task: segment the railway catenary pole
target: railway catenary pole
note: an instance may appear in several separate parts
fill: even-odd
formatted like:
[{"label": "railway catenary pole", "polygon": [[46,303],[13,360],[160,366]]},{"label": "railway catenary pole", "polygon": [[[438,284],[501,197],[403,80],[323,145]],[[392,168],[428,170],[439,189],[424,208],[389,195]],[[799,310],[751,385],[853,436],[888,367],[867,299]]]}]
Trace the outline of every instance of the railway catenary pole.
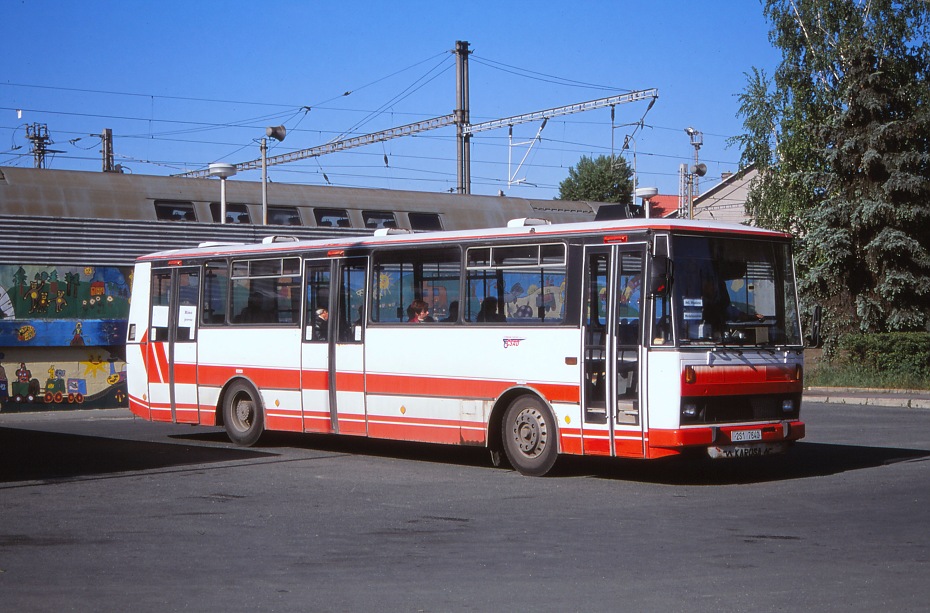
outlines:
[{"label": "railway catenary pole", "polygon": [[470,122],[469,93],[468,57],[471,52],[467,41],[456,41],[455,51],[456,57],[456,108],[454,112],[456,128],[457,144],[457,194],[470,194],[470,141],[471,135],[465,131]]}]

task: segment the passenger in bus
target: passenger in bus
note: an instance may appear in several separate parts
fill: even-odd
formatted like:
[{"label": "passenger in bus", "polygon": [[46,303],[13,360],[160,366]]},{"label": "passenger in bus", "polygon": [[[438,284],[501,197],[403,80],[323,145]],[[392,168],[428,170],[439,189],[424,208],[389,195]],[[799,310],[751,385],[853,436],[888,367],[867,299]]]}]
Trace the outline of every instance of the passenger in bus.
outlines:
[{"label": "passenger in bus", "polygon": [[459,304],[458,301],[452,301],[449,305],[448,313],[447,317],[444,318],[440,321],[448,323],[451,322],[456,322],[458,319]]},{"label": "passenger in bus", "polygon": [[408,317],[408,323],[422,323],[426,321],[433,321],[429,316],[429,311],[428,306],[425,301],[416,298],[407,309]]},{"label": "passenger in bus", "polygon": [[314,318],[312,325],[312,340],[326,341],[328,337],[328,324],[329,314],[327,308],[320,308],[315,311]]},{"label": "passenger in bus", "polygon": [[269,320],[268,315],[262,307],[262,295],[258,292],[252,292],[249,296],[247,305],[240,313],[237,319],[239,323],[263,323]]},{"label": "passenger in bus", "polygon": [[498,300],[494,297],[487,297],[482,301],[480,310],[476,317],[476,321],[481,322],[505,322],[506,318],[503,314],[498,312]]},{"label": "passenger in bus", "polygon": [[704,323],[710,325],[714,338],[719,338],[725,327],[728,312],[730,305],[730,298],[725,283],[721,278],[716,284],[710,279],[705,279],[702,285],[702,318]]}]

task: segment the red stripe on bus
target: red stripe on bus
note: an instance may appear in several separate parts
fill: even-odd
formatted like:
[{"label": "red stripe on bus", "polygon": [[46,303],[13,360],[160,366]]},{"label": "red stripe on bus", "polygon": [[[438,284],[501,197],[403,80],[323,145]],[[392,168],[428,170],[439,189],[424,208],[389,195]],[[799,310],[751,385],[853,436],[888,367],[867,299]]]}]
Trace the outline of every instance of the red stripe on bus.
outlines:
[{"label": "red stripe on bus", "polygon": [[301,373],[301,388],[305,390],[314,390],[325,391],[329,389],[329,375],[328,371],[303,370]]},{"label": "red stripe on bus", "polygon": [[450,444],[463,444],[458,428],[449,428],[419,423],[415,424],[394,422],[388,423],[369,420],[368,429],[369,436],[376,438]]},{"label": "red stripe on bus", "polygon": [[342,392],[352,392],[365,393],[365,377],[363,373],[353,372],[342,372],[338,371],[335,373],[336,385],[336,390]]},{"label": "red stripe on bus", "polygon": [[163,343],[153,343],[148,344],[146,350],[146,360],[148,380],[149,383],[167,383],[168,378],[167,359]]},{"label": "red stripe on bus", "polygon": [[[511,381],[504,381],[398,375],[380,374],[367,374],[367,392],[371,394],[472,399],[494,399],[516,384]],[[538,391],[550,402],[563,402],[578,403],[580,394],[580,387],[576,385],[533,382],[527,385]]]},{"label": "red stripe on bus", "polygon": [[296,390],[300,389],[300,371],[296,369],[262,367],[252,366],[227,366],[207,365],[199,364],[197,368],[197,376],[200,384],[215,387],[221,387],[230,380],[238,376],[245,377],[249,379],[262,389]]},{"label": "red stripe on bus", "polygon": [[616,456],[623,457],[642,458],[644,452],[643,439],[626,439],[616,438],[614,442],[614,451]]},{"label": "red stripe on bus", "polygon": [[147,420],[151,419],[150,409],[147,403],[135,396],[131,395],[129,397],[129,407],[131,412],[139,417]]}]

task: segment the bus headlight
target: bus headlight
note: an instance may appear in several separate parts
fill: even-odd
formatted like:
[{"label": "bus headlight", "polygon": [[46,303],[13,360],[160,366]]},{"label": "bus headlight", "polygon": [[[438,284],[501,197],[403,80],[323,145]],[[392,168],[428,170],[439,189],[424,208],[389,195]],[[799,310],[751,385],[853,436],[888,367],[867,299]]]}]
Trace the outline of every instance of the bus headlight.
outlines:
[{"label": "bus headlight", "polygon": [[782,401],[782,412],[789,413],[793,412],[795,408],[793,399],[787,399]]},{"label": "bus headlight", "polygon": [[684,418],[689,419],[695,419],[698,415],[698,407],[696,403],[689,403],[691,402],[682,404],[681,414]]}]

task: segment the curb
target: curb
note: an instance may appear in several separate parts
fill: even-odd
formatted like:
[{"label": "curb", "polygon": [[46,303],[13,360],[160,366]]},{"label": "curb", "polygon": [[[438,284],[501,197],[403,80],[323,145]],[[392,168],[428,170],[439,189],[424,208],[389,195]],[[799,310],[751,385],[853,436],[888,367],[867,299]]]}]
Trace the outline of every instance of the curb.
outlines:
[{"label": "curb", "polygon": [[930,393],[926,390],[897,390],[866,388],[806,388],[803,398],[812,401],[835,404],[848,404],[852,405],[890,407],[922,409],[930,409]]}]

